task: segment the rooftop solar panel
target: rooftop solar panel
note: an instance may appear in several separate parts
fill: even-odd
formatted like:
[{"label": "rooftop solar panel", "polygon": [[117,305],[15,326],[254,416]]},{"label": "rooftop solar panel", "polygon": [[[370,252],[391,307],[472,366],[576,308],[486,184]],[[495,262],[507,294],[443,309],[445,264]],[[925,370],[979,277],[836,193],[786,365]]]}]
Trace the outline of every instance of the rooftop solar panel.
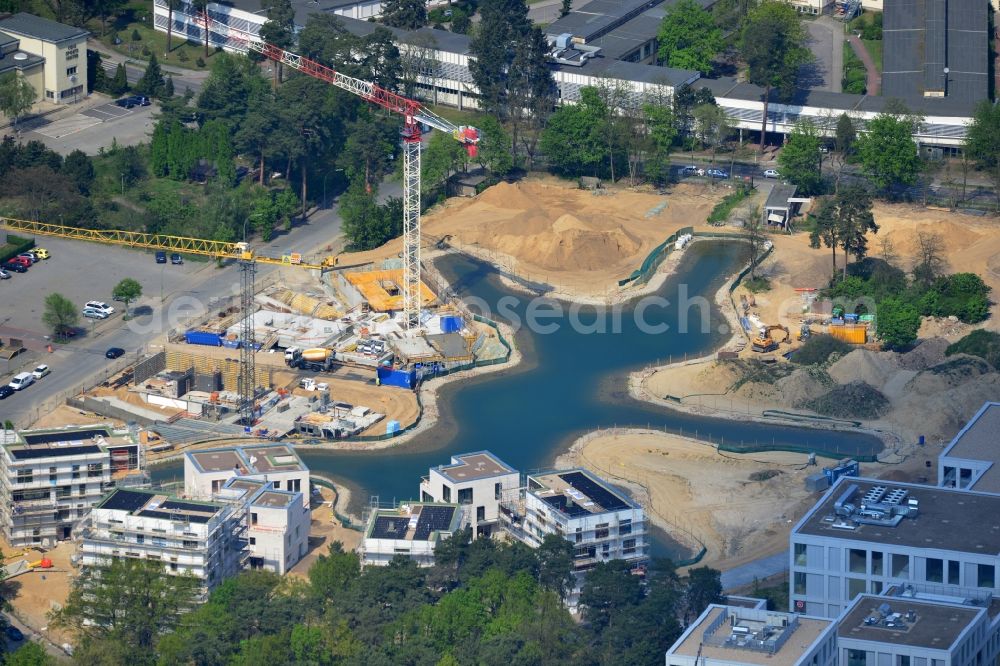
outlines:
[{"label": "rooftop solar panel", "polygon": [[120,489],[118,489],[104,500],[100,508],[133,512],[145,505],[152,496],[151,494]]},{"label": "rooftop solar panel", "polygon": [[580,472],[571,472],[559,475],[564,481],[574,488],[580,491],[607,511],[616,511],[630,508],[629,504],[588,477]]},{"label": "rooftop solar panel", "polygon": [[210,521],[213,516],[203,514],[199,515],[195,514],[186,514],[155,510],[144,510],[136,514],[144,517],[157,518],[182,522],[187,522],[191,523],[204,524]]},{"label": "rooftop solar panel", "polygon": [[96,445],[83,445],[81,446],[51,447],[12,449],[10,452],[14,459],[19,460],[34,459],[52,457],[59,457],[97,453],[101,453],[101,449]]},{"label": "rooftop solar panel", "polygon": [[32,434],[22,434],[24,441],[29,445],[34,445],[58,442],[88,440],[98,435],[106,437],[110,436],[106,429],[92,429],[86,430]]},{"label": "rooftop solar panel", "polygon": [[385,539],[404,539],[407,532],[409,521],[409,517],[383,516],[377,516],[370,538]]},{"label": "rooftop solar panel", "polygon": [[426,505],[422,507],[413,539],[416,540],[426,540],[432,532],[439,531],[444,531],[450,528],[455,509],[454,507],[430,506]]},{"label": "rooftop solar panel", "polygon": [[200,512],[214,512],[216,510],[214,507],[203,504],[193,503],[170,499],[163,502],[159,507],[166,510],[172,509],[177,510]]}]

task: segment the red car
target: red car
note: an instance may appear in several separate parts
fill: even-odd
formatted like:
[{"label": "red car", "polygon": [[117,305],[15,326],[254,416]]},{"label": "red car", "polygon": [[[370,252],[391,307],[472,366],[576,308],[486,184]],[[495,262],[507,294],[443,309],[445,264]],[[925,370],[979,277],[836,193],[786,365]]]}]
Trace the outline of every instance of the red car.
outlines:
[{"label": "red car", "polygon": [[10,259],[10,263],[16,263],[20,264],[26,268],[29,268],[32,264],[31,260],[26,257],[21,256],[17,256]]}]

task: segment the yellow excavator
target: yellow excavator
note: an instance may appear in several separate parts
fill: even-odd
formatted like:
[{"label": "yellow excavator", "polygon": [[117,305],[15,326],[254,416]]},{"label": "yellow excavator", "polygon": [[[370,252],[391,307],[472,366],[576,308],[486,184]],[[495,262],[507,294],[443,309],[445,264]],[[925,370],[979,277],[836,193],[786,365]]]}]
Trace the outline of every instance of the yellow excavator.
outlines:
[{"label": "yellow excavator", "polygon": [[783,341],[787,344],[791,344],[791,337],[789,329],[782,325],[771,325],[760,328],[757,336],[751,342],[752,351],[762,353],[772,351],[778,348],[779,344],[770,334],[774,331],[783,331],[785,335]]}]

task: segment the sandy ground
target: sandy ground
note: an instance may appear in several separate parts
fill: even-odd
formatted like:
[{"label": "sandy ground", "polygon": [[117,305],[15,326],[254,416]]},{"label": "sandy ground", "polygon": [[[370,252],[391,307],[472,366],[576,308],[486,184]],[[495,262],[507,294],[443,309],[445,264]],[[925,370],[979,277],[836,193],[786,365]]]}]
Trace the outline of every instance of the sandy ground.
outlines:
[{"label": "sandy ground", "polygon": [[44,556],[52,559],[54,567],[48,570],[33,570],[3,582],[4,596],[10,601],[15,615],[26,625],[57,645],[72,641],[70,634],[50,628],[47,613],[64,603],[69,593],[72,579],[77,573],[70,563],[70,557],[75,551],[75,545],[70,542],[61,542],[56,547],[43,552],[36,549],[20,549],[12,547],[0,536],[0,544],[7,566],[19,561],[36,562]]},{"label": "sandy ground", "polygon": [[[557,459],[557,466],[583,466],[604,477],[631,490],[650,515],[652,522],[695,550],[703,543],[708,551],[701,564],[726,569],[787,549],[789,531],[794,524],[815,502],[817,495],[805,491],[804,478],[829,462],[821,459],[818,467],[807,466],[807,455],[785,452],[742,454],[719,453],[711,444],[695,439],[657,431],[620,429],[590,433],[576,441],[568,453]],[[862,466],[862,474],[879,477],[890,472],[895,480],[917,480],[931,450],[921,450],[919,457],[909,449],[894,457],[895,465],[867,464]],[[763,472],[773,476],[764,480],[753,480],[750,475]]]},{"label": "sandy ground", "polygon": [[[359,531],[343,527],[338,519],[334,516],[332,505],[334,495],[333,491],[328,488],[320,486],[323,499],[323,504],[312,506],[309,542],[309,552],[290,571],[291,575],[307,577],[309,569],[319,556],[327,553],[330,544],[336,541],[340,541],[345,551],[353,551],[360,543],[363,534]],[[341,513],[349,500],[349,494],[338,486],[337,506]]]},{"label": "sandy ground", "polygon": [[[594,193],[576,188],[575,184],[549,177],[533,177],[513,184],[501,182],[474,198],[452,198],[423,217],[422,228],[425,245],[445,240],[451,245],[483,257],[523,279],[548,284],[559,294],[584,298],[603,297],[618,289],[617,282],[638,267],[651,249],[681,227],[703,224],[714,205],[729,190],[685,183],[674,186],[666,196],[614,187]],[[343,255],[341,263],[354,264],[396,257],[402,250],[400,238],[375,251]]]}]

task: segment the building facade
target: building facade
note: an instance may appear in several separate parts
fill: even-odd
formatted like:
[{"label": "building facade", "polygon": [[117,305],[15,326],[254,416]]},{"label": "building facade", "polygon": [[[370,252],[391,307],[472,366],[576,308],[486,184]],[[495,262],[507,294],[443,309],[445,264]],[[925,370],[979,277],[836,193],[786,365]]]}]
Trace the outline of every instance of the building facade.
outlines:
[{"label": "building facade", "polygon": [[308,509],[310,496],[310,476],[308,467],[301,461],[293,447],[285,444],[266,444],[262,445],[225,447],[185,453],[184,463],[185,494],[192,498],[209,500],[216,496],[231,477],[254,477],[267,481],[274,490],[282,490],[303,494],[303,505]]},{"label": "building facade", "polygon": [[373,508],[366,522],[366,529],[359,550],[362,566],[386,566],[397,556],[409,558],[421,566],[431,566],[434,561],[434,552],[437,544],[446,539],[469,524],[467,514],[462,506],[455,504],[443,504],[423,502],[402,503],[396,508]]},{"label": "building facade", "polygon": [[57,541],[71,538],[74,527],[116,483],[139,469],[139,444],[129,431],[115,431],[103,426],[22,431],[2,431],[3,442],[0,454],[0,528],[11,546],[32,546],[53,547]]},{"label": "building facade", "polygon": [[[40,87],[35,88],[39,99],[54,103],[74,103],[87,97],[86,41],[89,35],[88,31],[25,13],[19,13],[0,21],[0,32],[19,40],[19,50],[43,60],[44,64]],[[30,75],[28,79],[35,87],[38,78]]]},{"label": "building facade", "polygon": [[469,507],[474,536],[489,536],[497,526],[501,499],[504,493],[515,490],[521,486],[520,473],[487,451],[452,456],[450,464],[430,468],[428,476],[422,478],[420,486],[420,501],[442,503],[455,503]]}]

